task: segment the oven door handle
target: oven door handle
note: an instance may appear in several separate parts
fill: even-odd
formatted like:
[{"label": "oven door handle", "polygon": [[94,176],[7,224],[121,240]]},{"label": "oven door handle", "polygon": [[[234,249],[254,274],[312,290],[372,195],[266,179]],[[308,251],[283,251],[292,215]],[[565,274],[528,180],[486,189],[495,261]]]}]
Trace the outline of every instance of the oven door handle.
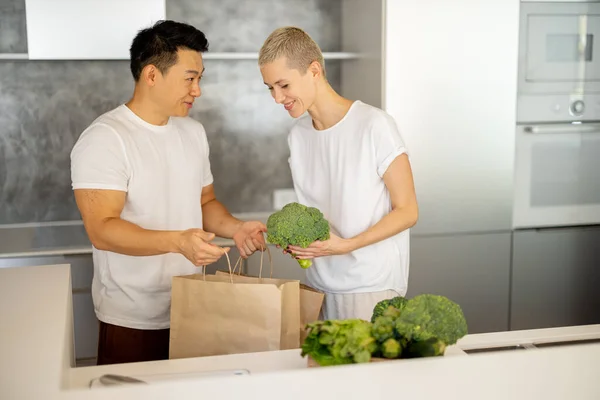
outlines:
[{"label": "oven door handle", "polygon": [[527,126],[523,128],[526,133],[542,134],[571,133],[600,133],[600,124],[568,124],[570,125],[544,126]]}]

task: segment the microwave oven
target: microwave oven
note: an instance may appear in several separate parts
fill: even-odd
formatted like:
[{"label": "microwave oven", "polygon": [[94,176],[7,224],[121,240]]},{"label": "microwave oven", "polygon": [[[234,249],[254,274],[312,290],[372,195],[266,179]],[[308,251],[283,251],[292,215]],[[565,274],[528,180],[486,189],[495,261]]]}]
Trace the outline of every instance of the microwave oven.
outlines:
[{"label": "microwave oven", "polygon": [[[586,121],[586,115],[600,112],[600,0],[584,1],[544,1],[521,1],[520,6],[518,85],[518,118],[520,122],[539,122],[543,116],[545,122]],[[549,120],[547,114],[548,109],[553,111]]]}]

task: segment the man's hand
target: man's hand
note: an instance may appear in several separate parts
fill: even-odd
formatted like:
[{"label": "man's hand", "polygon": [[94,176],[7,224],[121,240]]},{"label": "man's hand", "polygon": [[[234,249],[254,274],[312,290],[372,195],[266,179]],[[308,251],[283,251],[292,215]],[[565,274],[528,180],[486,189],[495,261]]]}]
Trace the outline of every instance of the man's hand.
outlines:
[{"label": "man's hand", "polygon": [[234,233],[233,238],[242,258],[246,259],[257,250],[265,251],[266,245],[264,238],[263,232],[267,232],[266,226],[262,223],[258,221],[249,221],[241,224],[239,229]]},{"label": "man's hand", "polygon": [[342,238],[330,232],[330,239],[323,241],[316,241],[312,243],[306,248],[295,246],[288,246],[286,253],[294,253],[297,259],[312,259],[318,257],[347,254],[353,250],[353,245],[351,240]]},{"label": "man's hand", "polygon": [[180,253],[197,266],[205,266],[213,263],[220,259],[224,254],[230,250],[230,247],[222,248],[209,242],[214,239],[215,234],[206,232],[201,229],[188,229],[180,234],[178,244]]}]

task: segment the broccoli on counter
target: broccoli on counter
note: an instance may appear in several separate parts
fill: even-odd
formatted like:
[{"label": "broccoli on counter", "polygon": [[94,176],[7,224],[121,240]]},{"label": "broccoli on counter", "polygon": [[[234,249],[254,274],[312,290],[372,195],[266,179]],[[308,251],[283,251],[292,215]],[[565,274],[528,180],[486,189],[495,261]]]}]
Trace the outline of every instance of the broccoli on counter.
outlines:
[{"label": "broccoli on counter", "polygon": [[310,355],[319,365],[326,366],[369,362],[373,353],[377,350],[377,344],[375,340],[371,335],[371,324],[367,321],[356,319],[350,319],[346,320],[336,320],[316,321],[307,325],[308,330],[308,334],[302,346],[301,356]]},{"label": "broccoli on counter", "polygon": [[[280,210],[270,215],[267,221],[267,240],[271,243],[286,248],[290,245],[306,248],[312,243],[317,240],[328,240],[330,237],[330,228],[328,222],[318,208],[304,206],[298,203],[294,202],[286,205]],[[312,264],[312,260],[297,260],[302,268],[309,268]]]},{"label": "broccoli on counter", "polygon": [[402,311],[405,305],[407,304],[408,300],[402,296],[398,296],[391,299],[381,300],[383,301],[378,302],[374,308],[373,313],[371,318],[371,322],[375,322],[375,319],[380,316],[391,306],[401,311]]},{"label": "broccoli on counter", "polygon": [[404,355],[408,358],[413,357],[434,356],[443,354],[446,347],[454,344],[461,338],[467,334],[467,325],[464,315],[460,306],[444,296],[429,294],[421,294],[410,299],[395,322],[395,331],[407,341],[407,351]]},{"label": "broccoli on counter", "polygon": [[302,356],[309,355],[320,365],[333,365],[368,362],[374,357],[381,357],[389,359],[399,359],[438,356],[445,354],[446,347],[454,344],[467,333],[467,324],[460,306],[442,295],[422,294],[409,299],[398,297],[382,302],[374,309],[373,322],[358,319],[317,321],[307,325],[309,332],[302,346]]}]

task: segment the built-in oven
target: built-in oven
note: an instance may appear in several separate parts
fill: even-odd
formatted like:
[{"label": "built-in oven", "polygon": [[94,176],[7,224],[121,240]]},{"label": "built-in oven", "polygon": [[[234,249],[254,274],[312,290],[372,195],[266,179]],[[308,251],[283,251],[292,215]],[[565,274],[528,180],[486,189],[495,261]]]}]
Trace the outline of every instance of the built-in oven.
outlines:
[{"label": "built-in oven", "polygon": [[513,228],[553,227],[600,224],[600,1],[522,1],[520,10],[519,65],[513,215]]},{"label": "built-in oven", "polygon": [[570,226],[600,224],[600,123],[592,123],[570,124],[534,124],[518,125],[516,135],[516,147],[513,216],[513,226],[518,229],[527,228]]}]

